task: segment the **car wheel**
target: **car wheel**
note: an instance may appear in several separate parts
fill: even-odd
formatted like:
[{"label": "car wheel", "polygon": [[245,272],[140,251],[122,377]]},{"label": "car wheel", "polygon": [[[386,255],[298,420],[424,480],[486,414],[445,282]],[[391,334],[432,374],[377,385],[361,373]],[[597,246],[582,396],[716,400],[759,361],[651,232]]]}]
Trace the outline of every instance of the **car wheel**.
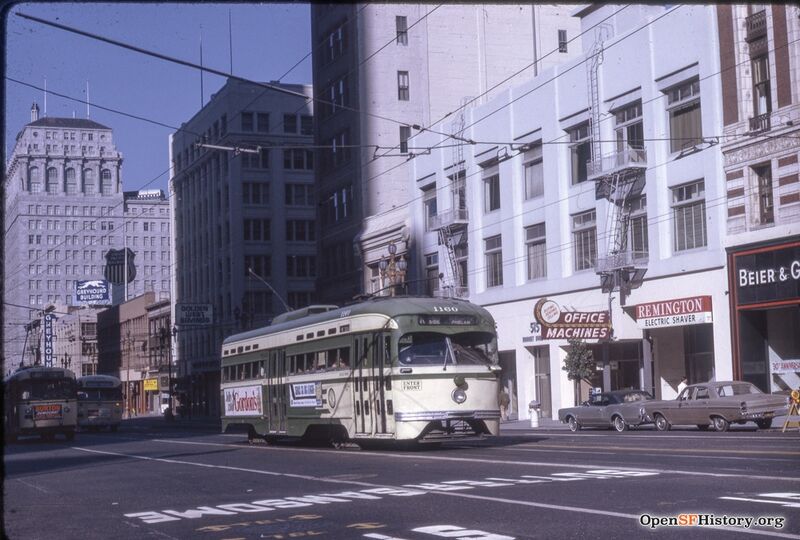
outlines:
[{"label": "car wheel", "polygon": [[64,434],[67,441],[71,441],[74,440],[75,436],[75,431],[73,430],[69,430],[71,431],[66,431]]},{"label": "car wheel", "polygon": [[567,420],[569,427],[570,431],[575,432],[581,430],[581,426],[577,421],[575,417],[570,416]]},{"label": "car wheel", "polygon": [[725,418],[718,416],[712,417],[712,424],[716,432],[724,432],[728,430],[730,424]]},{"label": "car wheel", "polygon": [[770,418],[769,419],[765,419],[757,420],[756,423],[759,429],[770,429],[772,426],[773,420],[774,419]]},{"label": "car wheel", "polygon": [[613,420],[613,426],[616,431],[620,433],[626,431],[628,427],[624,420],[621,416],[615,416]]},{"label": "car wheel", "polygon": [[705,431],[709,429],[709,425],[705,424],[698,424],[697,427],[699,430],[704,431]]},{"label": "car wheel", "polygon": [[671,425],[667,419],[661,414],[656,414],[654,418],[655,427],[659,431],[667,431],[671,429]]}]

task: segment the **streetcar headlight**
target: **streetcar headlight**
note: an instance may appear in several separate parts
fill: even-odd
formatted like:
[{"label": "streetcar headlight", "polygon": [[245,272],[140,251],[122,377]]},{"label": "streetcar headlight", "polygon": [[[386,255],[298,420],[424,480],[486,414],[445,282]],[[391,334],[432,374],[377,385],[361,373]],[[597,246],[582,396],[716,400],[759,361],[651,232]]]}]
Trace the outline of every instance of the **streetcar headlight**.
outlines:
[{"label": "streetcar headlight", "polygon": [[70,412],[70,408],[69,406],[65,406],[64,408],[64,412]]},{"label": "streetcar headlight", "polygon": [[465,402],[467,398],[466,392],[460,388],[455,388],[452,393],[451,396],[454,402],[461,404]]}]

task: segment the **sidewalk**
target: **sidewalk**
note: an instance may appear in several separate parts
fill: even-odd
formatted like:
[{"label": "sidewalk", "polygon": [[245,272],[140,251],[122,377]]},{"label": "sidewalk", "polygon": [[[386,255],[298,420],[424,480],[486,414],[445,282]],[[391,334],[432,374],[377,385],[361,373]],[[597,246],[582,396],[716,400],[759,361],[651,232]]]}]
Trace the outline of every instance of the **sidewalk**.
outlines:
[{"label": "sidewalk", "polygon": [[568,430],[568,425],[549,418],[539,418],[539,428],[532,428],[529,419],[501,421],[500,428],[502,434],[503,431],[516,430],[538,430],[536,429],[549,430],[555,429],[562,430]]}]

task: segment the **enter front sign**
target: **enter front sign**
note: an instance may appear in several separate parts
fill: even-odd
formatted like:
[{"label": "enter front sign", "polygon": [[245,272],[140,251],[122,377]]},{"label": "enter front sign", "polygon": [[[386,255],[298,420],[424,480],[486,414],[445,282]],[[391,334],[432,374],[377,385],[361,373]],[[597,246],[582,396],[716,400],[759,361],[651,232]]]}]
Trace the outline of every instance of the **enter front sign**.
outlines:
[{"label": "enter front sign", "polygon": [[635,306],[635,313],[638,327],[644,329],[709,323],[713,322],[712,315],[712,301],[711,296],[697,296],[692,297],[640,304]]}]

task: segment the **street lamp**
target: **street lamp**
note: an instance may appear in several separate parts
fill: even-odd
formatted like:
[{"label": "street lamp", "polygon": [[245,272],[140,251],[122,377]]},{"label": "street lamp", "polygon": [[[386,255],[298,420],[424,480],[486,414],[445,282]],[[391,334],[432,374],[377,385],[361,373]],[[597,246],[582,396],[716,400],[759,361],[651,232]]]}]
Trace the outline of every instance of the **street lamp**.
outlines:
[{"label": "street lamp", "polygon": [[[389,258],[382,256],[379,265],[382,288],[389,288],[391,296],[395,296],[395,287],[404,283],[405,276],[407,269],[407,263],[403,254],[397,259],[396,254],[397,248],[394,242],[390,242],[388,246]],[[389,285],[385,287],[384,283],[388,276]]]}]

